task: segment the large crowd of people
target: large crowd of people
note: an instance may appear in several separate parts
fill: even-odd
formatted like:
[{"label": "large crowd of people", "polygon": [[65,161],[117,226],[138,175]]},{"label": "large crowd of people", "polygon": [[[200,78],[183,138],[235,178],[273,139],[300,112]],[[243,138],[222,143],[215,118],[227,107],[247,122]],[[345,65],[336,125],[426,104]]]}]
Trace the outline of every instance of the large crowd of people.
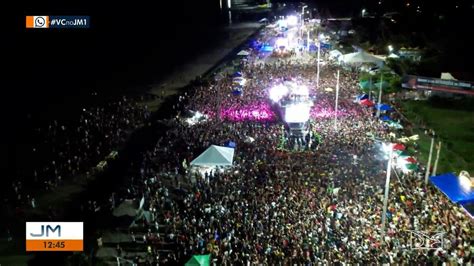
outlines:
[{"label": "large crowd of people", "polygon": [[[302,62],[291,59],[277,59],[270,63],[262,61],[263,55],[254,49],[251,55],[240,66],[241,74],[248,80],[241,95],[232,94],[232,78],[230,74],[197,87],[179,103],[181,109],[198,111],[207,115],[208,119],[191,126],[182,119],[174,119],[170,122],[172,126],[157,143],[155,148],[145,153],[139,172],[130,182],[128,189],[119,193],[116,198],[145,198],[144,210],[151,214],[139,226],[143,232],[143,250],[147,255],[140,260],[154,265],[183,263],[195,254],[210,254],[213,265],[300,265],[348,263],[353,264],[465,264],[473,261],[473,223],[461,210],[447,200],[444,195],[431,186],[423,186],[422,172],[399,173],[392,180],[387,214],[381,213],[387,161],[381,154],[380,141],[394,141],[393,134],[374,114],[373,110],[355,103],[353,96],[358,92],[357,73],[341,69],[338,113],[334,110],[335,90],[324,90],[336,86],[336,66],[326,65],[321,71],[320,89],[316,90],[315,60]],[[269,100],[268,89],[285,80],[296,80],[308,86],[316,99],[311,114],[311,129],[318,138],[317,149],[293,149],[294,141],[285,149],[279,149],[281,139],[289,136],[282,132],[283,122]],[[193,170],[189,163],[211,144],[224,145],[229,139],[236,143],[234,162],[231,168],[219,168],[203,173]],[[387,228],[382,231],[382,215],[387,217]],[[334,126],[334,115],[338,116],[337,127]],[[419,238],[420,231],[429,237]]]},{"label": "large crowd of people", "polygon": [[[93,175],[93,169],[112,152],[118,150],[120,145],[124,143],[128,135],[146,121],[151,115],[146,105],[139,104],[139,100],[125,97],[120,100],[110,102],[102,106],[93,106],[83,109],[78,121],[68,120],[62,121],[54,120],[46,125],[41,125],[34,130],[33,138],[38,142],[31,145],[32,162],[32,174],[25,177],[17,176],[11,185],[11,189],[7,192],[6,198],[11,200],[11,204],[21,207],[28,206],[36,208],[40,203],[35,199],[36,195],[31,194],[32,188],[53,191],[65,180],[79,176]],[[26,182],[21,182],[25,178]]]}]

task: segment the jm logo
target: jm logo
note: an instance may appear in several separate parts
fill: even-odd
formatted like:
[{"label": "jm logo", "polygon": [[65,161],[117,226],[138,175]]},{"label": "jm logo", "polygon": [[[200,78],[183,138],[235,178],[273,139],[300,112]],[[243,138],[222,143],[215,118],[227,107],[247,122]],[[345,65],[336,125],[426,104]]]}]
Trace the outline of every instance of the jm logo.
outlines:
[{"label": "jm logo", "polygon": [[29,234],[33,237],[42,237],[44,236],[49,237],[49,234],[56,233],[54,232],[58,231],[58,237],[61,237],[61,227],[62,226],[58,225],[55,227],[54,228],[49,225],[41,225],[41,233],[36,234],[32,233]]}]

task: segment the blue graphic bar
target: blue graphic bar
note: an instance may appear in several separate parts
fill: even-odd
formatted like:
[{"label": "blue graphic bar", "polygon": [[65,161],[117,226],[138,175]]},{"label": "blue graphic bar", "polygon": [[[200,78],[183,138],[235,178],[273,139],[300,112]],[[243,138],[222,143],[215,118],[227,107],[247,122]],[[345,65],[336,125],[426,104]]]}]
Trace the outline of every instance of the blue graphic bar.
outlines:
[{"label": "blue graphic bar", "polygon": [[50,23],[49,28],[90,28],[90,16],[49,16]]}]

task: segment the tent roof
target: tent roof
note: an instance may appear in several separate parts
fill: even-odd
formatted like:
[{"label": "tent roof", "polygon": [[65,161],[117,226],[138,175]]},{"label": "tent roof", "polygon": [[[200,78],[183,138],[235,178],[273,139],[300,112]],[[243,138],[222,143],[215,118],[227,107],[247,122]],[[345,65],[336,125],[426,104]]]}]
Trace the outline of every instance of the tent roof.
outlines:
[{"label": "tent roof", "polygon": [[190,163],[191,165],[200,166],[225,166],[232,165],[233,161],[234,153],[234,149],[232,148],[212,145]]},{"label": "tent roof", "polygon": [[430,177],[431,182],[441,191],[453,202],[462,204],[474,202],[474,188],[470,186],[463,186],[459,177],[458,177],[452,173],[441,174],[443,175],[434,176]]},{"label": "tent roof", "polygon": [[352,64],[353,63],[374,63],[378,64],[384,62],[384,59],[380,57],[370,54],[364,51],[359,51],[361,52],[358,52],[346,54],[342,56],[342,60],[343,62]]},{"label": "tent roof", "polygon": [[451,73],[447,72],[443,72],[442,74],[441,72],[441,79],[452,80],[457,80],[457,79],[453,77]]},{"label": "tent roof", "polygon": [[137,215],[139,208],[139,204],[136,200],[132,199],[126,199],[117,207],[112,211],[113,216],[118,217],[125,216],[129,216],[133,217]]},{"label": "tent roof", "polygon": [[185,266],[209,266],[210,264],[210,254],[206,255],[195,255],[187,262],[186,262]]},{"label": "tent roof", "polygon": [[242,50],[238,53],[237,54],[237,55],[242,56],[248,56],[250,53],[244,50]]}]

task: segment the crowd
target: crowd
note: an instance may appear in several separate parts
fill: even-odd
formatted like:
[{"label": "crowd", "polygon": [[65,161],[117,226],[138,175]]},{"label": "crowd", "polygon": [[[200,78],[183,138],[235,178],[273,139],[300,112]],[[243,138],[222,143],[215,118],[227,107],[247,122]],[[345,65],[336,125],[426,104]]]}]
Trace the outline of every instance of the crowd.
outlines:
[{"label": "crowd", "polygon": [[[150,219],[143,219],[145,261],[154,264],[173,264],[185,262],[194,254],[210,254],[214,265],[253,264],[257,265],[320,264],[324,265],[340,263],[359,264],[410,264],[473,263],[473,222],[433,187],[423,185],[420,171],[407,174],[397,173],[398,177],[392,179],[388,210],[386,214],[381,213],[387,161],[381,154],[379,140],[394,141],[393,133],[373,115],[373,110],[354,103],[352,99],[357,92],[357,73],[341,70],[337,129],[333,128],[335,92],[324,88],[335,88],[336,66],[326,65],[321,72],[320,90],[316,90],[315,64],[296,62],[290,59],[281,59],[271,63],[263,63],[256,60],[263,56],[254,51],[241,66],[242,75],[248,80],[241,96],[231,94],[232,80],[231,75],[198,87],[179,104],[181,109],[199,111],[210,116],[208,120],[191,126],[179,119],[172,120],[170,128],[152,150],[145,152],[139,171],[125,190],[120,193],[119,198],[145,198],[144,210],[150,213]],[[318,149],[298,149],[294,152],[278,149],[282,134],[282,123],[273,107],[262,109],[272,114],[262,119],[258,105],[269,106],[268,88],[285,80],[296,80],[307,85],[316,99],[311,115],[311,128],[318,136]],[[189,163],[211,144],[222,145],[229,140],[236,142],[234,165],[231,169],[218,169],[202,174],[191,170]],[[419,231],[431,237],[428,249],[423,249],[419,238],[413,235]],[[250,110],[256,111],[255,115],[227,116],[227,110]],[[381,215],[387,216],[387,231],[381,231]],[[165,245],[171,252],[160,252]],[[434,235],[441,232],[436,239]]]},{"label": "crowd", "polygon": [[[47,125],[41,125],[35,129],[33,138],[36,142],[31,148],[33,169],[31,175],[16,177],[6,198],[11,199],[16,206],[28,205],[33,208],[37,207],[35,195],[29,195],[32,187],[54,191],[65,179],[85,175],[93,175],[93,169],[112,152],[117,150],[131,132],[148,119],[151,114],[145,105],[140,105],[136,99],[124,97],[121,100],[110,102],[103,106],[95,106],[83,109],[78,121],[70,120],[60,121],[54,120]],[[27,180],[28,187],[23,185],[22,180]]]}]

